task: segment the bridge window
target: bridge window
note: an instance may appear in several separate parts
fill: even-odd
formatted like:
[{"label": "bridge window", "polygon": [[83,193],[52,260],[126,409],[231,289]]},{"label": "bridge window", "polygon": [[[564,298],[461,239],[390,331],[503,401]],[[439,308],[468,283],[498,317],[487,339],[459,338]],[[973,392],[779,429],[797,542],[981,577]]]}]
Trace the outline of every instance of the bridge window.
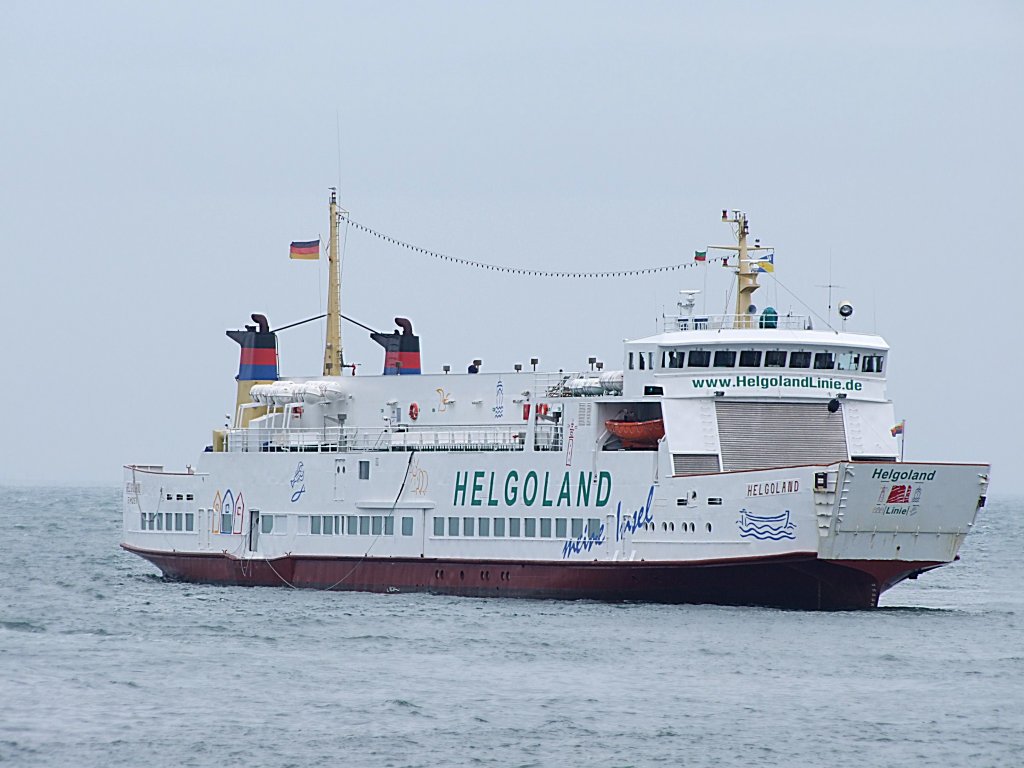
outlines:
[{"label": "bridge window", "polygon": [[736,362],[736,352],[729,350],[717,350],[714,354],[714,367],[734,367]]},{"label": "bridge window", "polygon": [[762,352],[754,350],[745,350],[740,352],[739,359],[739,367],[761,367]]},{"label": "bridge window", "polygon": [[629,351],[628,358],[628,369],[633,371],[634,367],[634,353]]},{"label": "bridge window", "polygon": [[601,534],[601,521],[598,519],[589,519],[587,526],[589,539],[598,540]]},{"label": "bridge window", "polygon": [[524,536],[532,538],[536,537],[536,518],[524,518]]},{"label": "bridge window", "polygon": [[542,518],[540,521],[540,536],[543,538],[551,538],[551,524],[552,522],[550,518]]},{"label": "bridge window", "polygon": [[463,520],[463,536],[474,536],[474,526],[475,518],[471,517],[464,517]]},{"label": "bridge window", "polygon": [[789,368],[809,368],[811,363],[811,352],[795,351],[790,354]]},{"label": "bridge window", "polygon": [[711,352],[703,350],[693,350],[689,352],[688,365],[690,367],[709,367],[711,360]]},{"label": "bridge window", "polygon": [[566,538],[567,534],[567,519],[563,518],[556,518],[555,523],[555,536],[558,538]]},{"label": "bridge window", "polygon": [[879,355],[863,355],[861,362],[861,369],[863,372],[874,373],[882,373],[883,369],[883,356]]},{"label": "bridge window", "polygon": [[573,518],[571,521],[571,534],[573,538],[580,538],[583,534],[583,527],[584,521],[580,518]]},{"label": "bridge window", "polygon": [[493,518],[493,529],[495,537],[505,537],[505,518]]},{"label": "bridge window", "polygon": [[356,535],[358,531],[358,520],[357,516],[348,516],[346,524],[347,528],[347,533],[350,535]]},{"label": "bridge window", "polygon": [[359,480],[366,480],[370,478],[370,462],[366,460],[360,460],[359,463]]},{"label": "bridge window", "polygon": [[486,537],[490,535],[490,518],[486,517],[480,517],[477,521],[477,525],[478,535],[482,537]]},{"label": "bridge window", "polygon": [[509,518],[508,523],[509,537],[516,538],[520,536],[520,518]]},{"label": "bridge window", "polygon": [[376,515],[371,517],[371,531],[372,535],[381,535],[382,531],[382,524],[383,520],[382,516]]},{"label": "bridge window", "polygon": [[321,534],[322,516],[317,515],[310,518],[310,530],[311,534]]},{"label": "bridge window", "polygon": [[784,351],[776,350],[771,350],[766,352],[764,361],[765,367],[785,367],[788,353]]},{"label": "bridge window", "polygon": [[384,517],[384,535],[393,536],[394,534],[394,518],[390,516]]},{"label": "bridge window", "polygon": [[448,536],[459,536],[459,517],[448,517]]},{"label": "bridge window", "polygon": [[[433,536],[444,536],[444,525],[445,521],[443,517],[433,517]],[[403,522],[403,535],[409,535],[411,534],[405,534],[404,529],[404,520]],[[411,520],[411,518],[404,518],[407,520]]]},{"label": "bridge window", "polygon": [[402,526],[401,530],[403,536],[412,536],[413,534],[414,521],[412,517],[402,517]]},{"label": "bridge window", "polygon": [[830,352],[819,352],[814,354],[814,361],[813,368],[819,370],[835,368],[835,355]]}]

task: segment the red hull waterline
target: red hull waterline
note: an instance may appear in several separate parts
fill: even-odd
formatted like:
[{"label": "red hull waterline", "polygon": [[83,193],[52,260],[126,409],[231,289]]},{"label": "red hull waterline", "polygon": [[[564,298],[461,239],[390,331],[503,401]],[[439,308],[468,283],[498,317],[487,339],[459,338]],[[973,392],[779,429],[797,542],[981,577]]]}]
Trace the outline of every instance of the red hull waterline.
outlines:
[{"label": "red hull waterline", "polygon": [[327,590],[398,593],[415,592],[474,597],[497,597],[733,605],[753,605],[802,609],[846,610],[875,608],[881,593],[902,580],[943,564],[935,562],[873,561],[824,561],[811,554],[797,554],[752,560],[707,563],[498,561],[302,556],[289,556],[273,559],[241,559],[221,553],[172,553],[142,549],[122,544],[123,548],[154,563],[168,580],[222,585],[291,587]]}]

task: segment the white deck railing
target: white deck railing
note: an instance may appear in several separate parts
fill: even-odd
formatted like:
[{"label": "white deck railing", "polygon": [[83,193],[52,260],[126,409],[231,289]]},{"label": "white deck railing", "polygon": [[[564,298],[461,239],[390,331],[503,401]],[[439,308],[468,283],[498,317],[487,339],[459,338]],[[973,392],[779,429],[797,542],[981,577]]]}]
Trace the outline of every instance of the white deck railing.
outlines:
[{"label": "white deck railing", "polygon": [[733,314],[695,314],[691,316],[665,316],[663,327],[664,332],[734,329],[754,329],[771,330],[775,329],[794,330],[806,330],[810,327],[809,317],[802,315],[780,315],[774,318],[766,318],[758,314],[737,315]]},{"label": "white deck railing", "polygon": [[[370,429],[329,427],[320,429],[260,428],[231,429],[227,431],[225,451],[230,452],[291,451],[326,452],[412,450],[437,451],[520,451],[526,448],[527,424],[518,425],[505,424],[489,425],[408,425]],[[562,444],[562,427],[558,425],[538,425],[533,446],[535,450],[559,450]]]}]

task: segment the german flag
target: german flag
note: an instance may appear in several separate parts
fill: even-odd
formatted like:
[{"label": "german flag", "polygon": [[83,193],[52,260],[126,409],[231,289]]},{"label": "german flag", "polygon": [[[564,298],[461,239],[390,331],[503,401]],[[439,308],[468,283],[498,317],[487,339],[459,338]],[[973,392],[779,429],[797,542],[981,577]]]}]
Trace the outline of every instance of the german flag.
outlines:
[{"label": "german flag", "polygon": [[312,241],[293,241],[290,245],[290,259],[318,260],[320,253],[320,241],[319,239]]}]

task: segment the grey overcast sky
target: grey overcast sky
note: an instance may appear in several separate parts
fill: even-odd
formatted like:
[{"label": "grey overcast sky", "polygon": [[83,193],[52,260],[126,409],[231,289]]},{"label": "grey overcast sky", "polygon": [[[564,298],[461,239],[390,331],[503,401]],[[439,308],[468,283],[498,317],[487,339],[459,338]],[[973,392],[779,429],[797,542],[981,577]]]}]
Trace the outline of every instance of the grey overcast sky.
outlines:
[{"label": "grey overcast sky", "polygon": [[[0,274],[5,400],[0,481],[6,484],[118,483],[125,462],[191,463],[232,407],[238,348],[223,335],[261,310],[278,326],[320,312],[323,264],[288,261],[288,241],[327,235],[327,187],[337,184],[354,220],[425,248],[497,264],[570,270],[632,268],[692,261],[693,250],[731,237],[719,218],[724,207],[747,210],[754,235],[777,248],[777,278],[823,315],[829,277],[857,307],[850,330],[877,330],[891,343],[890,393],[907,424],[908,459],[992,460],[995,493],[1024,491],[1024,476],[1013,471],[1024,420],[1014,398],[1024,381],[1019,322],[1019,222],[1024,201],[1022,3],[1013,2],[539,2],[493,3],[17,2],[4,3],[0,28]],[[707,289],[707,310],[724,311],[727,272],[719,267],[618,280],[572,281],[513,277],[438,263],[350,230],[345,255],[343,310],[369,325],[388,330],[395,315],[410,316],[421,336],[427,371],[483,358],[485,370],[505,370],[536,355],[550,369],[582,367],[590,354],[621,368],[621,339],[650,334],[681,288]],[[320,368],[323,327],[318,323],[281,334],[282,373],[314,376]],[[346,326],[346,357],[376,372],[382,355],[363,331]],[[756,302],[801,313],[803,307],[767,279]]]}]

